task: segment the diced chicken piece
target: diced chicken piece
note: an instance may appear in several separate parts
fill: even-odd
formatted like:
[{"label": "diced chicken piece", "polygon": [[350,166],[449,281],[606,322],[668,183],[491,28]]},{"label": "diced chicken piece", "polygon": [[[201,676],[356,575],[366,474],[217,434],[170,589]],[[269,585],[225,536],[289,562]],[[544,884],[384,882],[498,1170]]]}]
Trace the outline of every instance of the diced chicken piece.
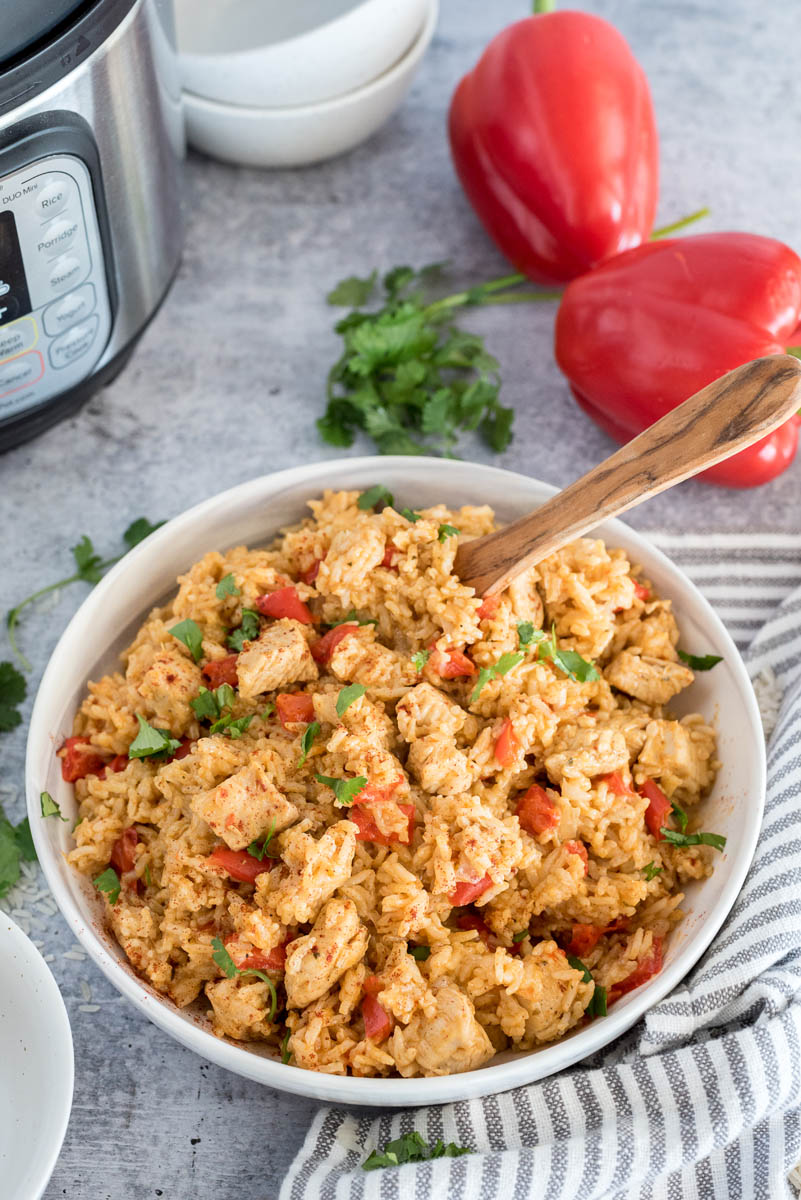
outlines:
[{"label": "diced chicken piece", "polygon": [[[523,976],[522,983],[501,1007],[501,1027],[524,1049],[540,1043],[550,1042],[563,1035],[581,1018],[593,992],[593,983],[583,983],[583,972],[570,967],[563,953],[552,940],[538,943],[531,953],[522,958]],[[524,1029],[520,1028],[520,1015],[525,1020]],[[517,1008],[518,1003],[525,1010],[522,1015]]]},{"label": "diced chicken piece", "polygon": [[244,979],[237,977],[207,984],[206,993],[212,1005],[214,1030],[220,1036],[226,1036],[238,1040],[262,1040],[269,1037],[277,1027],[270,1022],[268,1015],[271,999],[268,985],[260,980],[251,981],[248,977]]},{"label": "diced chicken piece", "polygon": [[282,831],[298,819],[298,808],[282,794],[271,781],[263,764],[257,761],[248,764],[213,789],[196,795],[191,800],[191,808],[233,850],[244,850],[250,843],[270,830]]},{"label": "diced chicken piece", "polygon": [[427,682],[422,682],[408,691],[398,704],[396,710],[396,718],[401,735],[406,742],[413,743],[419,738],[436,733],[442,736],[453,736],[462,729],[467,718],[467,713],[438,689]]},{"label": "diced chicken piece", "polygon": [[254,699],[263,694],[294,683],[317,680],[318,672],[299,622],[283,617],[269,625],[255,641],[239,654],[237,661],[238,690],[241,697],[246,700]]},{"label": "diced chicken piece", "polygon": [[705,725],[684,724],[676,721],[654,720],[647,726],[645,743],[637,763],[636,777],[642,774],[648,778],[658,778],[661,785],[669,796],[679,787],[686,793],[698,795],[711,786],[714,778],[714,735]]},{"label": "diced chicken piece", "polygon": [[394,799],[403,799],[408,791],[408,781],[401,763],[391,752],[361,733],[351,733],[343,726],[339,726],[326,744],[327,752],[343,755],[346,772],[352,776],[364,776],[372,788],[385,789],[388,797],[391,792]]},{"label": "diced chicken piece", "polygon": [[[257,893],[265,908],[275,914],[280,922],[286,925],[309,923],[314,920],[325,901],[331,897],[336,889],[350,878],[358,828],[353,822],[343,820],[331,826],[318,841],[301,829],[290,831],[281,838],[282,856],[286,866],[272,873],[272,879],[265,874],[258,878],[267,881],[262,885],[257,884]],[[277,874],[278,883],[272,883]]]},{"label": "diced chicken piece", "polygon": [[310,933],[291,942],[287,948],[285,979],[288,1006],[301,1009],[323,995],[349,969],[363,958],[368,942],[368,932],[359,919],[355,905],[350,900],[332,899],[325,904]]},{"label": "diced chicken piece", "polygon": [[[492,1057],[495,1051],[486,1033],[475,1017],[473,1005],[465,994],[455,985],[439,980],[433,987],[435,1003],[434,1016],[428,1016],[424,1011],[417,1011],[405,1029],[397,1027],[388,1045],[404,1074],[444,1075],[477,1069]],[[409,1055],[413,1058],[410,1067],[401,1068],[399,1064]]]},{"label": "diced chicken piece", "polygon": [[542,600],[538,591],[539,575],[536,567],[530,567],[515,578],[509,586],[508,593],[516,621],[529,621],[537,628],[541,628],[543,624],[544,610]]},{"label": "diced chicken piece", "polygon": [[404,694],[406,689],[417,682],[417,673],[410,659],[404,657],[387,647],[375,641],[375,632],[372,626],[362,626],[341,640],[332,653],[329,664],[329,671],[340,681],[361,683],[382,699]]},{"label": "diced chicken piece", "polygon": [[380,975],[383,986],[376,998],[383,1008],[404,1024],[410,1021],[415,1011],[422,1008],[428,1015],[433,1016],[436,1010],[436,1002],[415,960],[409,952],[406,941],[399,941],[392,948]]},{"label": "diced chicken piece", "polygon": [[629,646],[639,648],[641,654],[653,658],[676,662],[678,658],[675,648],[679,639],[679,631],[673,614],[669,608],[661,605],[643,619],[635,622],[629,633],[627,641]]},{"label": "diced chicken piece", "polygon": [[[515,873],[522,859],[524,850],[518,819],[510,815],[500,819],[475,796],[467,794],[460,796],[439,796],[432,800],[430,811],[425,815],[423,841],[432,847],[426,870],[430,878],[430,889],[433,894],[451,896],[459,883],[476,883],[489,878],[493,884],[505,882]],[[489,896],[478,894],[476,904],[487,903]],[[491,884],[483,890],[488,893]]]},{"label": "diced chicken piece", "polygon": [[629,753],[624,734],[618,730],[602,726],[601,728],[581,728],[576,730],[570,741],[547,756],[545,760],[546,771],[553,782],[560,783],[565,776],[584,776],[588,778],[617,771],[628,765]]},{"label": "diced chicken piece", "polygon": [[172,732],[180,733],[193,717],[189,701],[197,695],[202,679],[199,667],[178,650],[166,649],[158,653],[138,684],[137,692],[148,702],[148,708],[169,727]]},{"label": "diced chicken piece", "polygon": [[474,779],[474,773],[467,756],[447,739],[435,734],[418,739],[410,745],[407,762],[408,768],[415,775],[423,789],[431,794],[457,795],[470,789]]},{"label": "diced chicken piece", "polygon": [[638,654],[625,649],[614,658],[604,671],[605,678],[609,684],[645,703],[656,705],[665,704],[674,696],[692,683],[694,676],[689,668],[680,663]]}]

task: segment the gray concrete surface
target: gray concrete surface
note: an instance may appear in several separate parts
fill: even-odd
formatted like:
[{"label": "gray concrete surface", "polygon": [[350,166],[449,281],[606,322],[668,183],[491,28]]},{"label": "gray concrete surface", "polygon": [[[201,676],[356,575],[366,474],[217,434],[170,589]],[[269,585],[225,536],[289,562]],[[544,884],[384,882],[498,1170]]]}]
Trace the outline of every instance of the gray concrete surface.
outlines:
[{"label": "gray concrete surface", "polygon": [[[232,169],[193,155],[187,165],[188,241],[176,285],[125,372],[75,418],[0,460],[0,520],[4,547],[0,610],[69,570],[69,547],[86,531],[104,554],[116,552],[121,532],[134,516],[166,517],[215,492],[265,471],[334,454],[318,442],[313,423],[322,410],[324,376],[338,349],[322,294],[341,276],[373,268],[450,258],[458,284],[489,278],[507,269],[473,216],[452,173],[443,123],[450,92],[493,34],[526,9],[512,0],[445,0],[438,33],[405,107],[371,142],[345,158],[313,169],[269,173]],[[128,1200],[162,1196],[175,1200],[273,1200],[316,1106],[240,1080],[182,1049],[123,1002],[92,965],[59,958],[72,941],[59,916],[47,921],[43,937],[73,1022],[77,1066],[75,1100],[68,1135],[45,1199]],[[652,83],[662,141],[662,222],[708,203],[713,212],[706,229],[745,228],[781,237],[801,249],[801,112],[797,58],[798,6],[789,0],[762,7],[742,0],[598,0],[589,7],[611,19],[631,42]],[[574,406],[551,357],[552,305],[475,312],[468,317],[503,363],[504,398],[518,410],[516,438],[500,463],[564,485],[609,452],[611,444]],[[798,530],[801,481],[801,461],[775,484],[753,492],[725,492],[690,483],[650,503],[631,517],[638,527],[677,530]],[[34,663],[31,698],[51,648],[86,590],[83,584],[65,591],[55,607],[27,615],[20,636]],[[0,741],[2,784],[21,787],[25,726]],[[80,1013],[81,979],[88,982],[99,1013]],[[496,462],[480,444],[467,443],[464,456]],[[21,792],[8,806],[14,819],[22,814]]]}]

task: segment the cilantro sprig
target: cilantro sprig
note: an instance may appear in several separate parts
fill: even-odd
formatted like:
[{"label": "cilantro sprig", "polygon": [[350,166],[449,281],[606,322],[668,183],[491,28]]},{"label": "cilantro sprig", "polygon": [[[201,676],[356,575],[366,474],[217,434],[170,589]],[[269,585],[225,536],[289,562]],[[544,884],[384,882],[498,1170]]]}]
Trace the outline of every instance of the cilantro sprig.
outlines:
[{"label": "cilantro sprig", "polygon": [[331,789],[335,795],[335,805],[342,807],[347,807],[353,804],[356,796],[367,786],[367,777],[359,776],[349,779],[343,779],[314,774],[317,782]]},{"label": "cilantro sprig", "polygon": [[93,879],[94,886],[99,891],[105,894],[109,902],[112,906],[116,905],[120,895],[121,889],[121,884],[120,879],[115,870],[110,866],[99,875]]},{"label": "cilantro sprig", "polygon": [[222,684],[212,691],[201,685],[198,695],[190,700],[190,704],[199,720],[217,721],[225,708],[233,708],[236,697],[236,692],[230,684]]},{"label": "cilantro sprig", "polygon": [[645,880],[649,882],[662,873],[663,869],[660,865],[658,868],[652,860],[643,867],[643,872]]},{"label": "cilantro sprig", "polygon": [[415,652],[412,656],[411,661],[418,675],[422,671],[429,659],[430,655],[430,651],[426,649]]},{"label": "cilantro sprig", "polygon": [[241,588],[237,587],[233,573],[229,573],[222,577],[216,586],[215,591],[216,598],[221,600],[228,596],[239,596],[241,593]]},{"label": "cilantro sprig", "polygon": [[727,842],[726,836],[708,832],[699,832],[688,834],[662,827],[661,832],[664,840],[673,845],[679,846],[708,845],[721,852],[725,847]]},{"label": "cilantro sprig", "polygon": [[362,1168],[366,1171],[397,1166],[413,1162],[420,1162],[447,1157],[459,1157],[473,1152],[470,1148],[459,1146],[453,1142],[445,1143],[440,1139],[431,1147],[418,1132],[413,1131],[387,1143],[382,1151],[376,1147],[362,1164]]},{"label": "cilantro sprig", "polygon": [[71,548],[76,570],[70,575],[37,590],[8,611],[6,618],[9,642],[15,656],[25,670],[31,670],[31,663],[19,648],[16,635],[21,615],[24,609],[46,595],[75,582],[84,581],[94,586],[111,566],[118,562],[124,555],[162,525],[163,521],[152,523],[144,516],[133,521],[122,535],[126,549],[120,554],[105,560],[97,553],[91,540],[87,535],[83,535],[77,544]]},{"label": "cilantro sprig", "polygon": [[522,651],[504,653],[495,664],[487,668],[480,668],[476,684],[470,698],[470,703],[477,701],[484,687],[493,679],[501,678],[526,658]]},{"label": "cilantro sprig", "polygon": [[219,937],[214,937],[211,944],[214,952],[212,956],[213,960],[227,978],[243,977],[250,975],[257,977],[268,986],[271,1002],[268,1020],[272,1021],[277,1011],[277,995],[275,985],[268,975],[256,968],[238,968],[234,962],[222,941]]},{"label": "cilantro sprig", "polygon": [[381,453],[414,455],[436,451],[451,456],[462,432],[479,431],[485,442],[498,453],[511,442],[514,412],[499,403],[500,378],[498,361],[485,349],[484,338],[453,325],[453,313],[459,308],[558,298],[559,293],[514,291],[526,278],[520,274],[510,275],[434,300],[431,291],[445,264],[435,264],[416,270],[403,265],[383,276],[378,307],[368,312],[363,309],[376,295],[377,271],[366,278],[352,276],[338,284],[327,296],[329,304],[353,309],[334,326],[343,341],[343,352],[328,374],[326,414],[316,423],[323,440],[337,447],[350,446],[359,429],[373,439]]},{"label": "cilantro sprig", "polygon": [[169,629],[169,633],[188,648],[195,662],[199,661],[203,656],[202,644],[203,634],[201,629],[194,620],[187,618]]},{"label": "cilantro sprig", "polygon": [[128,755],[129,759],[166,757],[180,747],[180,741],[172,737],[169,731],[151,726],[138,712],[136,716],[139,723],[139,730],[136,736],[129,746]]},{"label": "cilantro sprig", "polygon": [[298,769],[303,767],[314,742],[321,729],[320,722],[314,721],[307,725],[301,739],[301,755],[297,764]]},{"label": "cilantro sprig", "polygon": [[11,662],[0,662],[0,732],[7,732],[18,726],[21,721],[21,715],[18,710],[18,706],[24,701],[27,690],[26,682],[23,676]]},{"label": "cilantro sprig", "polygon": [[450,537],[459,535],[461,531],[456,527],[447,523],[439,524],[438,533],[438,538],[439,542],[444,543]]},{"label": "cilantro sprig", "polygon": [[21,861],[35,861],[36,857],[31,835],[29,822],[27,817],[16,825],[11,824],[0,805],[0,898],[6,895],[18,881],[21,875]]},{"label": "cilantro sprig", "polygon": [[251,641],[257,638],[261,629],[259,613],[255,610],[243,607],[240,627],[231,632],[227,639],[227,645],[236,652],[242,652],[245,641]]}]

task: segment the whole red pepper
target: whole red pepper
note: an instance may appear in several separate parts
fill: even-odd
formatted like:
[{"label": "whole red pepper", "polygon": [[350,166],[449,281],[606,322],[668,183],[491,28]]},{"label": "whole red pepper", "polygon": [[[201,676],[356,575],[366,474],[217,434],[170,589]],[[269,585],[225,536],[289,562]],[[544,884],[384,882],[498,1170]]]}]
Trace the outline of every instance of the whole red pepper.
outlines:
[{"label": "whole red pepper", "polygon": [[449,129],[453,159],[464,190],[489,234],[517,268],[536,281],[567,281],[619,252],[637,246],[651,234],[658,190],[658,141],[648,81],[622,36],[607,21],[587,13],[566,11],[541,13],[516,22],[494,38],[471,73],[462,78],[451,103]]},{"label": "whole red pepper", "polygon": [[[784,353],[801,319],[801,258],[781,242],[754,234],[720,232],[648,243],[619,256],[568,284],[556,320],[555,355],[580,406],[617,441],[627,441],[723,373],[761,356]],[[789,466],[797,449],[799,419],[795,417],[753,446],[704,472],[701,478],[729,487],[752,487],[773,479]]]}]

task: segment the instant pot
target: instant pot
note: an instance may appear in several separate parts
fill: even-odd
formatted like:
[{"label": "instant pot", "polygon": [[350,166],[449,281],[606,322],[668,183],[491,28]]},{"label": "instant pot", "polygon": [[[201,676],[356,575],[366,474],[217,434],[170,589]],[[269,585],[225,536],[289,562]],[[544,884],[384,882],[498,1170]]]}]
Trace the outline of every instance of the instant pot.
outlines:
[{"label": "instant pot", "polygon": [[178,264],[183,234],[180,189],[183,125],[170,0],[0,0],[0,449],[8,449],[68,415],[120,370],[165,295]]}]

